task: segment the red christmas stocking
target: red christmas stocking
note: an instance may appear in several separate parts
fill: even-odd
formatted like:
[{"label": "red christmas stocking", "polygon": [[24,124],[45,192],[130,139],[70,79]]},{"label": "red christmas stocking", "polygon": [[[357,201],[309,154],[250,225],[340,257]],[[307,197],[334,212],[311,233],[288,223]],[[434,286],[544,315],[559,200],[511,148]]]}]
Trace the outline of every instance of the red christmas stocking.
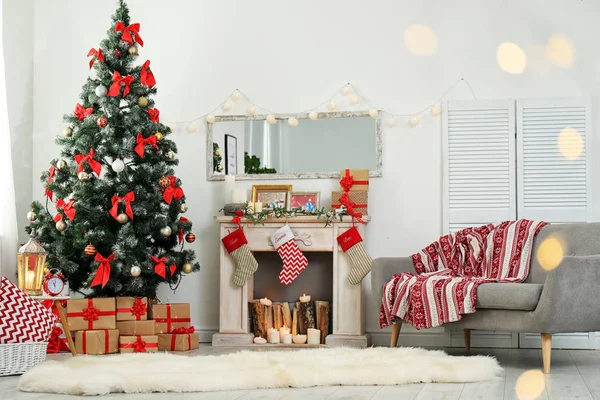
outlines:
[{"label": "red christmas stocking", "polygon": [[373,260],[366,251],[361,237],[356,227],[353,227],[337,237],[338,242],[343,251],[347,253],[350,258],[352,265],[348,278],[349,282],[353,285],[359,284],[366,275],[371,271]]},{"label": "red christmas stocking", "polygon": [[287,285],[294,281],[297,276],[305,269],[308,264],[308,261],[294,240],[294,235],[288,225],[285,225],[271,235],[271,241],[282,259],[283,263],[282,269],[279,275],[279,279],[281,283]]},{"label": "red christmas stocking", "polygon": [[249,278],[258,268],[258,263],[247,245],[247,240],[242,229],[238,229],[221,239],[225,247],[234,260],[236,268],[232,276],[232,282],[238,286],[243,286]]}]

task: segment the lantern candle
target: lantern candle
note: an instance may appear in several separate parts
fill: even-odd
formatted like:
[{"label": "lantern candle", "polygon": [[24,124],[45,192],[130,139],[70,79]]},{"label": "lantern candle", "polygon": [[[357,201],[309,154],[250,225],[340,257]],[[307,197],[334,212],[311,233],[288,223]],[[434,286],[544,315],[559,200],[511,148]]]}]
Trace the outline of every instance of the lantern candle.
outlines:
[{"label": "lantern candle", "polygon": [[32,236],[29,241],[18,250],[17,254],[18,270],[18,287],[26,293],[30,295],[42,295],[42,283],[44,275],[43,271],[47,253]]}]

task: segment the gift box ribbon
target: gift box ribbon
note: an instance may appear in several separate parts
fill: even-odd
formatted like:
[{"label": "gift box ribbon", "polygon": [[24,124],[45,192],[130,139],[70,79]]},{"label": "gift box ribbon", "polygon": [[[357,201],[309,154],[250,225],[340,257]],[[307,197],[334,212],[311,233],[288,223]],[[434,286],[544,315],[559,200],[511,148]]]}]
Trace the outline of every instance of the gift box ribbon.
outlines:
[{"label": "gift box ribbon", "polygon": [[148,348],[156,348],[158,347],[158,343],[148,343],[143,340],[142,340],[141,336],[137,335],[136,336],[137,338],[135,342],[129,343],[120,343],[119,348],[132,348],[134,349],[134,353],[141,353],[146,352],[147,347]]},{"label": "gift box ribbon", "polygon": [[188,342],[188,346],[187,349],[190,350],[191,348],[191,334],[195,331],[194,327],[186,328],[181,327],[169,332],[172,334],[171,341],[171,346],[170,350],[173,351],[175,350],[176,340],[177,335],[187,335]]},{"label": "gift box ribbon", "polygon": [[[359,212],[355,211],[355,208],[365,208],[368,206],[365,204],[357,204],[349,200],[348,192],[345,192],[339,199],[340,206],[342,205],[346,207],[346,211],[348,215],[353,216],[351,217],[356,218],[359,223],[366,223],[362,219],[363,214]],[[332,208],[339,208],[338,205],[333,205]]]},{"label": "gift box ribbon", "polygon": [[67,312],[67,318],[76,317],[83,317],[84,320],[88,321],[88,330],[94,330],[93,325],[94,321],[99,319],[100,316],[111,316],[115,315],[115,311],[102,311],[98,309],[93,306],[93,299],[88,297],[88,307],[83,309],[82,312]]},{"label": "gift box ribbon", "polygon": [[343,176],[340,180],[340,185],[346,192],[350,190],[354,185],[369,185],[369,181],[367,180],[354,180],[354,178],[350,173],[350,169],[346,169],[345,172],[345,176]]},{"label": "gift box ribbon", "polygon": [[[83,354],[87,354],[87,339],[86,339],[88,331],[83,331],[82,334],[82,352]],[[104,354],[108,354],[109,352],[109,332],[108,330],[104,330],[105,348]]]},{"label": "gift box ribbon", "polygon": [[167,325],[167,332],[171,332],[172,330],[172,325],[173,323],[184,322],[191,322],[191,318],[184,318],[172,317],[171,314],[171,304],[166,304],[167,314],[166,318],[154,318],[155,323],[166,323]]},{"label": "gift box ribbon", "polygon": [[130,313],[136,317],[136,320],[140,320],[143,315],[147,313],[147,308],[146,304],[144,304],[141,298],[142,297],[137,297],[134,301],[133,306],[130,308],[117,308],[116,311],[118,313]]},{"label": "gift box ribbon", "polygon": [[59,326],[55,326],[51,334],[48,344],[47,349],[47,353],[56,353],[62,351],[70,351],[66,343],[67,338],[59,338],[63,334],[63,330]]}]

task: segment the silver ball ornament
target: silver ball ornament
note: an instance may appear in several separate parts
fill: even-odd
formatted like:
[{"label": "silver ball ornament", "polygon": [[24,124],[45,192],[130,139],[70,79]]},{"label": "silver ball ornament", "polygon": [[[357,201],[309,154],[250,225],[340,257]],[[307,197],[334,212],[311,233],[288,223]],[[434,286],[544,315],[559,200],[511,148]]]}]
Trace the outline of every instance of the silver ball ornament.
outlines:
[{"label": "silver ball ornament", "polygon": [[62,220],[59,220],[56,224],[55,226],[57,230],[61,232],[65,230],[67,228],[67,224]]},{"label": "silver ball ornament", "polygon": [[184,213],[188,211],[188,207],[186,203],[182,203],[179,207],[179,211],[182,213]]},{"label": "silver ball ornament", "polygon": [[129,217],[124,213],[119,213],[117,217],[117,221],[122,224],[124,224],[128,222],[129,221]]},{"label": "silver ball ornament", "polygon": [[133,266],[132,268],[131,266],[130,272],[131,276],[136,277],[140,275],[141,273],[141,268],[138,266]]},{"label": "silver ball ornament", "polygon": [[119,158],[116,158],[111,165],[112,170],[118,173],[122,172],[124,170],[125,166],[124,162]]},{"label": "silver ball ornament", "polygon": [[85,181],[89,180],[89,174],[86,172],[84,171],[82,171],[78,173],[78,178],[81,182],[85,182]]},{"label": "silver ball ornament", "polygon": [[106,96],[108,91],[107,87],[103,85],[100,85],[95,88],[95,93],[97,97],[104,97]]},{"label": "silver ball ornament", "polygon": [[172,229],[168,226],[164,226],[166,227],[161,228],[160,232],[161,236],[165,237],[169,237],[172,233]]},{"label": "silver ball ornament", "polygon": [[167,159],[171,161],[173,161],[175,158],[175,153],[173,151],[169,151],[166,155]]},{"label": "silver ball ornament", "polygon": [[135,45],[133,45],[128,48],[128,53],[131,55],[138,55],[138,47]]},{"label": "silver ball ornament", "polygon": [[64,160],[62,159],[58,161],[56,165],[59,170],[64,170],[67,166],[67,162]]},{"label": "silver ball ornament", "polygon": [[30,221],[34,221],[36,220],[37,216],[33,211],[29,211],[27,214],[27,219]]}]

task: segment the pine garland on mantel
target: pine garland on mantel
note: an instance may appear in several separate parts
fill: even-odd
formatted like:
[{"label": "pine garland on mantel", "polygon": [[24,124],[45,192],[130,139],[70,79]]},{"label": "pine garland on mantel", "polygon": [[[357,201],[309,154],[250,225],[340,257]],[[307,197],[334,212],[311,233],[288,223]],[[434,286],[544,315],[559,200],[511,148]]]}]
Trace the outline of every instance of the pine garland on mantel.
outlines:
[{"label": "pine garland on mantel", "polygon": [[264,225],[265,221],[269,218],[292,218],[300,215],[305,216],[315,216],[319,219],[323,219],[326,227],[330,226],[335,220],[343,221],[343,216],[346,215],[345,210],[343,210],[339,213],[335,213],[333,210],[325,212],[325,208],[317,209],[311,212],[304,211],[300,208],[295,208],[289,211],[286,210],[285,207],[276,207],[272,209],[264,210],[258,213],[254,213],[254,209],[247,201],[245,204],[245,210],[244,217],[251,221],[254,224]]}]

